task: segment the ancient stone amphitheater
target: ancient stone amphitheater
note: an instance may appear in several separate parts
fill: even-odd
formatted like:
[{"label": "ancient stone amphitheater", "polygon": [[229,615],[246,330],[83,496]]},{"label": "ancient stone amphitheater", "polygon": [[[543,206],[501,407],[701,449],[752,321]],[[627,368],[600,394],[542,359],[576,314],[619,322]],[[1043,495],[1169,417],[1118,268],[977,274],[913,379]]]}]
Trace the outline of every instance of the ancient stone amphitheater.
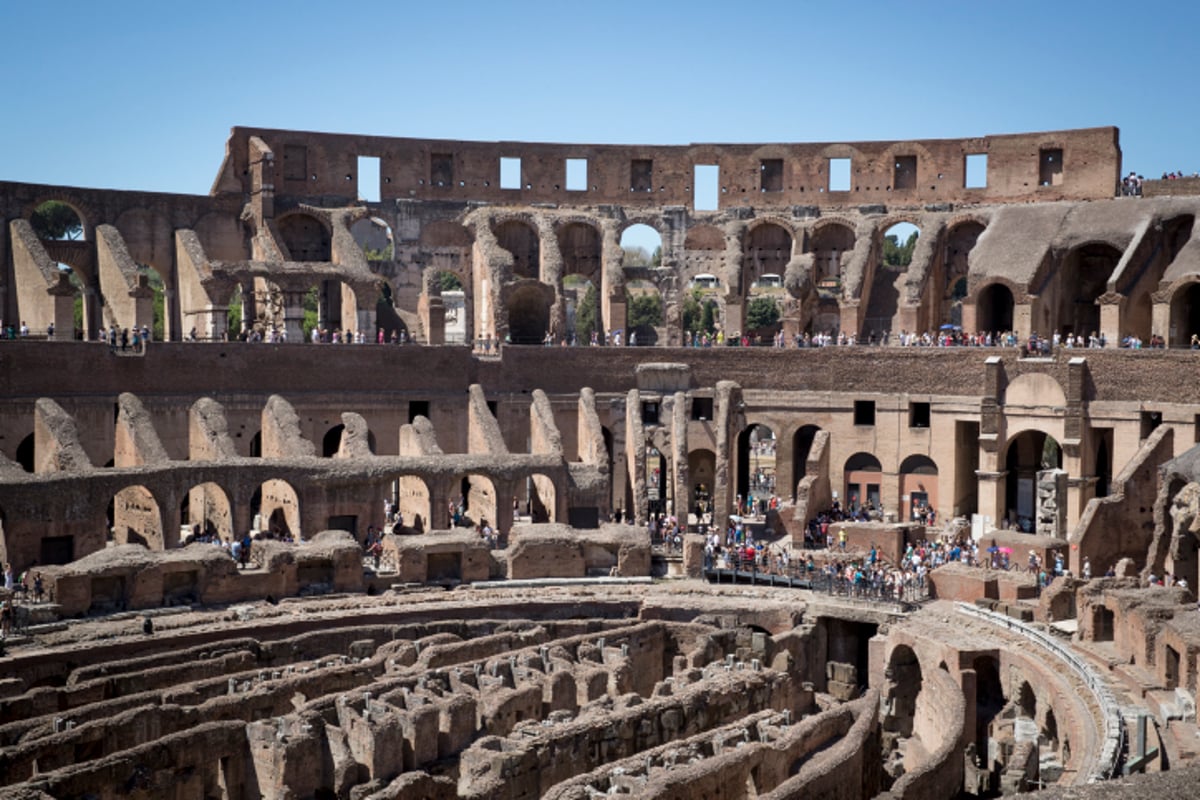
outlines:
[{"label": "ancient stone amphitheater", "polygon": [[[1140,196],[1120,196],[1121,157],[1116,128],[912,142],[635,147],[410,140],[234,128],[211,194],[202,197],[0,182],[0,556],[15,576],[0,661],[0,797],[27,798],[847,798],[992,797],[1042,789],[1060,797],[1197,797],[1200,523],[1200,356],[1189,347],[1200,330],[1200,189],[1187,180],[1143,183]],[[758,559],[729,555],[723,532],[739,525],[767,547]],[[934,559],[936,543],[977,542],[984,564]],[[863,511],[823,532],[808,523],[834,506]],[[833,579],[873,557],[881,579]],[[641,225],[660,243],[639,254],[625,234]],[[1026,572],[1027,556],[1062,565],[1062,576]],[[677,540],[651,523],[665,516],[684,526]]]}]

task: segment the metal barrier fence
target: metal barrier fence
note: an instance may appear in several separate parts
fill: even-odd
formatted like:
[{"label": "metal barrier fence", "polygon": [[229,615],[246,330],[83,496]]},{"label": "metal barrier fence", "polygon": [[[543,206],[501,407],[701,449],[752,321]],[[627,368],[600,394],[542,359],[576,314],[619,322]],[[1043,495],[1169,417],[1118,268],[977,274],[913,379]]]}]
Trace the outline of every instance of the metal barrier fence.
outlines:
[{"label": "metal barrier fence", "polygon": [[845,599],[898,606],[910,611],[929,599],[928,581],[918,581],[913,575],[898,587],[889,580],[875,580],[865,577],[859,581],[848,579],[843,573],[831,574],[819,568],[809,571],[803,562],[793,562],[786,568],[763,568],[752,559],[734,558],[727,563],[723,558],[713,560],[705,557],[705,575],[711,582],[745,583],[790,586]]}]

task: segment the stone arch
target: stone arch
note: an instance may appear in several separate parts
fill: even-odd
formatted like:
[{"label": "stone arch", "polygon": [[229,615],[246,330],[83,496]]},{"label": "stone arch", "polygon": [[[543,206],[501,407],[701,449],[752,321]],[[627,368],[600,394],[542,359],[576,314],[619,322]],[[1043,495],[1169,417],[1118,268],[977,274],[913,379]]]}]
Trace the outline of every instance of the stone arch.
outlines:
[{"label": "stone arch", "polygon": [[460,485],[461,500],[464,516],[464,524],[472,525],[483,524],[484,520],[496,530],[498,517],[498,500],[494,483],[488,476],[472,473],[461,478]]},{"label": "stone arch", "polygon": [[845,463],[843,471],[844,500],[842,506],[849,510],[855,510],[870,503],[879,509],[881,500],[881,492],[883,472],[881,464],[877,457],[868,452],[860,451],[850,456]]},{"label": "stone arch", "polygon": [[716,454],[711,450],[702,448],[691,451],[688,456],[688,469],[689,491],[688,497],[689,511],[699,517],[712,511],[712,502],[715,484],[716,462]]},{"label": "stone arch", "polygon": [[1013,330],[1015,301],[1012,289],[1003,283],[997,281],[982,287],[977,291],[974,304],[976,308],[975,327],[978,331],[1001,333]]},{"label": "stone arch", "polygon": [[1100,332],[1100,310],[1096,300],[1106,292],[1109,281],[1122,257],[1122,250],[1107,242],[1088,242],[1073,248],[1064,256],[1058,279],[1053,284],[1059,292],[1057,307],[1057,330],[1064,335],[1080,335],[1086,337]]},{"label": "stone arch", "polygon": [[550,316],[554,292],[552,288],[537,281],[528,280],[506,287],[503,293],[505,308],[507,312],[509,340],[513,344],[535,345],[542,344],[550,327]]},{"label": "stone arch", "polygon": [[793,434],[793,476],[792,497],[794,502],[797,498],[799,483],[807,476],[807,464],[816,435],[821,431],[820,426],[809,424],[798,427]]},{"label": "stone arch", "polygon": [[418,533],[425,533],[430,529],[432,520],[432,496],[426,481],[418,475],[406,474],[399,477],[397,483],[397,508],[403,519],[402,531],[412,531]]},{"label": "stone arch", "polygon": [[557,497],[555,484],[552,478],[544,474],[536,473],[529,476],[526,486],[528,511],[533,523],[552,523],[560,521],[557,517],[556,502]]},{"label": "stone arch", "polygon": [[336,456],[340,448],[342,436],[346,426],[340,423],[329,428],[324,435],[322,439],[322,457],[329,458]]},{"label": "stone arch", "polygon": [[908,645],[900,644],[892,650],[886,669],[886,696],[884,700],[886,711],[883,721],[885,736],[890,734],[904,738],[913,736],[913,725],[916,714],[918,698],[923,684],[923,676],[921,667],[917,654]]},{"label": "stone arch", "polygon": [[602,245],[600,230],[590,223],[579,221],[569,221],[557,228],[557,239],[563,263],[563,275],[581,275],[591,280],[599,289],[601,281]]},{"label": "stone arch", "polygon": [[939,312],[932,317],[941,324],[962,325],[962,306],[968,292],[969,254],[986,228],[985,223],[973,218],[965,218],[954,223],[948,228],[943,236],[941,280],[935,285]]},{"label": "stone arch", "polygon": [[742,272],[740,279],[742,296],[748,296],[752,287],[766,275],[777,275],[781,283],[792,256],[793,240],[792,230],[776,221],[764,220],[747,229],[743,241],[743,251]]},{"label": "stone arch", "polygon": [[296,211],[284,215],[276,219],[274,224],[281,244],[285,247],[290,260],[296,262],[332,262],[331,233],[326,222],[317,216],[300,211]]},{"label": "stone arch", "polygon": [[1192,335],[1200,336],[1200,275],[1195,275],[1183,280],[1179,281],[1172,287],[1170,305],[1170,345],[1180,347],[1190,346]]},{"label": "stone arch", "polygon": [[1027,532],[1034,532],[1036,520],[1036,489],[1037,473],[1043,469],[1062,468],[1062,449],[1053,436],[1037,429],[1026,429],[1012,436],[1006,444],[1004,451],[1005,477],[1005,518],[1020,530]]},{"label": "stone arch", "polygon": [[870,288],[862,324],[862,335],[867,336],[874,334],[880,337],[891,331],[899,309],[903,289],[921,231],[913,216],[898,215],[881,222],[875,229],[874,252],[878,255],[870,265]]},{"label": "stone arch", "polygon": [[910,519],[916,519],[921,506],[938,509],[938,466],[929,456],[922,454],[914,454],[905,458],[901,463],[899,471],[899,493],[902,509],[907,508]]},{"label": "stone arch", "polygon": [[972,668],[976,674],[975,700],[976,708],[976,724],[975,737],[976,753],[988,754],[988,741],[990,737],[992,724],[1006,704],[1000,673],[999,660],[992,654],[976,655],[972,662]]},{"label": "stone arch", "polygon": [[854,250],[856,238],[855,228],[849,222],[833,219],[819,221],[814,225],[808,241],[808,250],[813,256],[813,282],[820,288],[832,291],[840,289],[843,258]]},{"label": "stone arch", "polygon": [[1030,720],[1036,720],[1037,716],[1037,701],[1035,693],[1028,681],[1021,681],[1016,693],[1015,700],[1016,707],[1021,717]]},{"label": "stone arch", "polygon": [[[73,212],[78,223],[79,233],[78,237],[66,237],[59,240],[68,241],[90,241],[95,237],[93,233],[95,214],[76,199],[66,199],[62,196],[52,194],[40,196],[25,207],[23,217],[31,222],[34,214],[41,210],[49,203],[60,203],[68,208]],[[57,241],[53,239],[45,239],[42,241]]]},{"label": "stone arch", "polygon": [[349,228],[350,234],[362,251],[369,265],[380,262],[393,261],[395,257],[395,248],[394,235],[391,227],[383,218],[367,216],[355,221]]},{"label": "stone arch", "polygon": [[737,436],[737,493],[747,499],[751,494],[757,499],[775,492],[776,465],[775,461],[778,450],[778,440],[773,428],[769,424],[762,422],[750,422]]},{"label": "stone arch", "polygon": [[300,521],[300,496],[288,481],[274,477],[260,485],[251,502],[251,511],[254,529],[266,531],[275,539],[293,539],[299,542],[301,538]]},{"label": "stone arch", "polygon": [[194,535],[217,537],[225,541],[231,540],[233,535],[233,523],[232,506],[225,490],[215,482],[205,482],[190,488],[184,495],[180,508],[180,518],[183,524],[190,526]]},{"label": "stone arch", "polygon": [[145,486],[140,484],[126,487],[116,493],[109,505],[108,519],[114,544],[140,544],[151,550],[162,551],[165,546],[165,542],[161,509],[152,491]]},{"label": "stone arch", "polygon": [[[661,265],[664,253],[662,232],[654,225],[639,219],[632,219],[626,221],[618,230],[620,246],[626,255],[623,267],[637,266],[656,267]],[[645,250],[648,262],[644,264],[631,264],[629,258],[629,250],[634,247],[639,247]],[[658,264],[654,264],[657,247]],[[644,240],[645,245],[641,244]]]},{"label": "stone arch", "polygon": [[540,242],[537,230],[531,223],[518,219],[510,219],[499,223],[493,227],[493,233],[499,246],[511,254],[513,261],[512,274],[514,279],[526,279],[539,280],[541,276]]}]

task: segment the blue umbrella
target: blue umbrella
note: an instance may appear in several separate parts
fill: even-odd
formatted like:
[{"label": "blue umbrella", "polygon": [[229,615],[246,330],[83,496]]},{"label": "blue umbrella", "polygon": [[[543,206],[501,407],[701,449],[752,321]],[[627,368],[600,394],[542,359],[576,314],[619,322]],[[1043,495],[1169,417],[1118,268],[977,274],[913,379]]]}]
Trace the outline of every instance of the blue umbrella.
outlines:
[{"label": "blue umbrella", "polygon": [[960,329],[960,326],[951,324],[943,324],[940,328],[940,330],[956,330]]}]

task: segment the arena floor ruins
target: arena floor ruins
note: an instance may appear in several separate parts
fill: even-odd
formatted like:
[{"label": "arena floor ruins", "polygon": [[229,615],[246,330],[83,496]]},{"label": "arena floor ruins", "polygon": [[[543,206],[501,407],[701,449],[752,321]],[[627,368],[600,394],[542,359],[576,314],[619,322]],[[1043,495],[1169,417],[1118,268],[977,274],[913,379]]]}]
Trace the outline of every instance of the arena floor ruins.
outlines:
[{"label": "arena floor ruins", "polygon": [[[0,797],[173,800],[344,798],[906,798],[993,797],[1045,789],[1060,797],[1197,796],[1200,554],[1200,359],[1189,346],[1200,333],[1200,188],[1187,180],[1145,183],[1142,196],[1120,196],[1121,155],[1116,128],[905,142],[628,147],[435,141],[234,128],[210,195],[190,196],[0,182],[0,558],[27,579],[0,660]],[[988,564],[913,562],[936,541],[976,543]],[[693,168],[716,164],[724,176],[716,210],[696,207]],[[635,263],[621,236],[642,224],[662,239],[656,264]],[[360,196],[355,175],[360,157],[380,159],[378,198]],[[852,577],[873,554],[904,590]],[[563,188],[564,159],[587,161],[588,186]],[[739,526],[768,544],[761,558],[730,542]],[[967,187],[965,161],[987,152],[987,181]],[[524,155],[515,187],[499,179],[514,146]],[[774,325],[750,331],[751,307],[775,307]],[[636,326],[631,315],[649,297],[661,315]],[[154,324],[161,334],[134,348],[123,337]],[[899,263],[895,225],[917,229]],[[830,182],[835,160],[856,176],[844,189]],[[596,346],[578,336],[590,302]],[[1064,574],[1022,573],[1027,556]],[[230,554],[248,536],[245,564]]]}]

